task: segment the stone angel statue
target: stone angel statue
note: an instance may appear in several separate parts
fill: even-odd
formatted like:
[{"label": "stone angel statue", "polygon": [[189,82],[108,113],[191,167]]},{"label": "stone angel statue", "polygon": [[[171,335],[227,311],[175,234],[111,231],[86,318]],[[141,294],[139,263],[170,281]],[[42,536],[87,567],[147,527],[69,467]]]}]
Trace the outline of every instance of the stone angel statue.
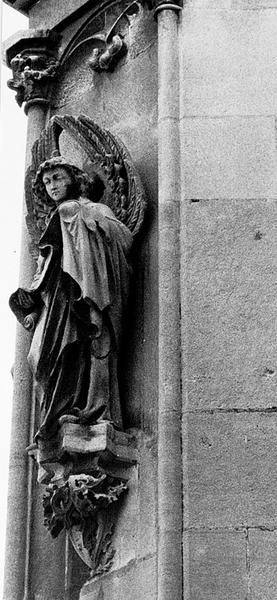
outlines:
[{"label": "stone angel statue", "polygon": [[[32,236],[37,252],[37,268],[30,289],[19,288],[11,297],[10,305],[21,324],[33,334],[28,360],[34,376],[35,393],[40,405],[40,425],[35,438],[46,440],[55,435],[61,422],[66,420],[83,424],[95,424],[107,419],[117,428],[123,429],[118,380],[118,370],[122,333],[128,302],[131,268],[130,255],[133,239],[142,221],[145,204],[141,187],[133,207],[128,211],[128,192],[122,199],[122,191],[132,187],[138,191],[138,178],[131,170],[125,148],[114,142],[114,138],[86,118],[55,117],[48,128],[47,136],[53,150],[53,135],[57,146],[60,132],[68,127],[81,140],[90,160],[90,175],[61,155],[48,158],[37,164],[45,151],[45,132],[35,149],[32,168],[27,180],[32,179],[32,194],[27,201],[29,209],[29,230],[38,225],[41,231]],[[107,152],[107,143],[116,155]]]}]

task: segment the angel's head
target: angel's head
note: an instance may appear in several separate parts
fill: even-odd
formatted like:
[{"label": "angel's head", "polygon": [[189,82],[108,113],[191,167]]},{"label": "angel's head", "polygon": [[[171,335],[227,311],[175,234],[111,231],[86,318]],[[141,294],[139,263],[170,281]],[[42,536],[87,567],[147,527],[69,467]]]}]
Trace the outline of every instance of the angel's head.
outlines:
[{"label": "angel's head", "polygon": [[47,204],[52,201],[57,205],[66,200],[84,196],[95,202],[100,200],[104,191],[104,184],[99,176],[95,173],[90,177],[83,171],[60,156],[45,161],[40,165],[33,183],[33,191],[39,199]]}]

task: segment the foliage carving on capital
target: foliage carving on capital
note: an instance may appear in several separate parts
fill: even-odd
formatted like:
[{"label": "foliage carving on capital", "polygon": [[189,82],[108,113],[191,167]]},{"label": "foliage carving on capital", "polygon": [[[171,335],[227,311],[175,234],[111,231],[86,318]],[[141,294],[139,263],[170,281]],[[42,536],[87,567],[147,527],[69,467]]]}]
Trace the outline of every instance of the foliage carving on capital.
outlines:
[{"label": "foliage carving on capital", "polygon": [[23,102],[27,102],[39,100],[48,101],[52,82],[56,74],[59,62],[54,57],[40,52],[33,52],[28,54],[24,53],[19,53],[11,60],[10,65],[14,77],[7,82],[8,87],[16,92],[16,100],[19,106],[22,106]]}]

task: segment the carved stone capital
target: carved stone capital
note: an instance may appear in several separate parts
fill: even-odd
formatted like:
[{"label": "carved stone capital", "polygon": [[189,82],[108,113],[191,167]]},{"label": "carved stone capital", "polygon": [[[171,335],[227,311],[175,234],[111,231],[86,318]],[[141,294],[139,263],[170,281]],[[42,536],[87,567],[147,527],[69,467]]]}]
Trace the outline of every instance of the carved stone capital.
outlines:
[{"label": "carved stone capital", "polygon": [[16,92],[16,100],[20,107],[25,101],[25,112],[27,113],[30,105],[35,104],[48,104],[50,100],[51,86],[57,71],[58,65],[57,50],[60,36],[54,32],[47,30],[29,30],[27,31],[19,32],[7,40],[4,44],[4,59],[8,67],[11,68],[13,77],[8,82],[8,87]]}]

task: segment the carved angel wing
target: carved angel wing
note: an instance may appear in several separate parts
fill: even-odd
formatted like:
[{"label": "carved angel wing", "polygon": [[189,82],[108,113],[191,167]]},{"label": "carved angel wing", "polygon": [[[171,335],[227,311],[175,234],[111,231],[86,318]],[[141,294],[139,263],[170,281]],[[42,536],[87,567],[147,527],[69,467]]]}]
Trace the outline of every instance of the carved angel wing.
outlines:
[{"label": "carved angel wing", "polygon": [[[89,174],[96,171],[105,182],[106,190],[102,201],[111,207],[117,218],[127,226],[134,236],[139,232],[143,221],[146,204],[145,195],[141,181],[130,156],[123,143],[117,139],[107,130],[101,128],[86,116],[73,117],[67,116],[54,116],[33,146],[32,153],[32,162],[26,173],[25,186],[27,213],[26,221],[33,243],[32,251],[35,256],[39,239],[46,226],[47,217],[54,205],[50,203],[46,205],[33,193],[32,184],[39,166],[42,162],[52,157],[54,152],[68,158],[65,151],[61,152],[60,145],[60,137],[63,132],[69,135],[75,147],[79,147],[82,157],[82,165],[77,165]],[[70,162],[74,162],[71,157]]]}]

